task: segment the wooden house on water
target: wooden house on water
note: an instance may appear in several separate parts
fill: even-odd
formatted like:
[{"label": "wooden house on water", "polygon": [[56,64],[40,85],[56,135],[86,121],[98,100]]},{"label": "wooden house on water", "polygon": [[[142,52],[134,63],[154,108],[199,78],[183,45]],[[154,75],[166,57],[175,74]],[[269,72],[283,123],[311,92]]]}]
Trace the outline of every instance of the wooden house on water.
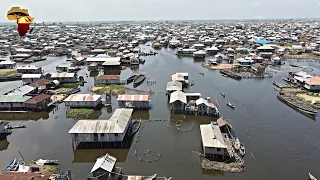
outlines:
[{"label": "wooden house on water", "polygon": [[174,74],[170,77],[172,77],[172,81],[177,81],[182,83],[183,87],[187,87],[189,84],[189,80],[188,73],[178,73]]},{"label": "wooden house on water", "polygon": [[119,107],[124,108],[142,109],[149,109],[149,95],[119,95],[117,100],[118,100]]},{"label": "wooden house on water", "polygon": [[35,82],[43,78],[43,75],[41,74],[23,74],[21,78],[22,78],[22,82],[25,84],[27,84]]},{"label": "wooden house on water", "polygon": [[200,125],[200,129],[202,141],[203,150],[206,157],[215,160],[219,161],[223,161],[227,159],[229,156],[228,150],[228,146],[225,141],[224,137],[228,135],[226,134],[221,132],[219,125],[215,122],[211,122],[210,124],[204,124]]},{"label": "wooden house on water", "polygon": [[83,94],[71,94],[71,95],[67,97],[64,101],[66,105],[67,106],[71,108],[96,108],[101,107],[102,103],[101,99],[101,95]]},{"label": "wooden house on water", "polygon": [[93,178],[97,180],[116,180],[121,179],[121,177],[122,169],[118,167],[115,166],[116,164],[117,159],[107,153],[107,154],[101,157],[97,158],[96,162],[93,167],[91,171]]},{"label": "wooden house on water", "polygon": [[96,84],[94,85],[106,84],[104,85],[111,84],[120,84],[120,76],[116,75],[101,75],[97,77],[96,76],[94,83]]},{"label": "wooden house on water", "polygon": [[169,102],[171,106],[171,112],[176,113],[184,113],[186,105],[187,105],[187,98],[185,93],[181,91],[173,91],[175,92],[171,93],[170,97],[170,101]]},{"label": "wooden house on water", "polygon": [[29,65],[25,66],[20,66],[15,69],[17,69],[17,73],[28,74],[42,74],[42,68],[37,66],[32,65]]},{"label": "wooden house on water", "polygon": [[183,90],[182,85],[182,83],[178,81],[171,81],[167,83],[167,87],[166,89],[168,97],[170,97],[170,94],[175,91],[181,91]]},{"label": "wooden house on water", "polygon": [[55,72],[51,74],[51,79],[53,80],[57,80],[62,83],[73,83],[77,82],[77,75],[76,73],[60,72],[62,73]]},{"label": "wooden house on water", "polygon": [[131,124],[132,119],[132,115],[133,109],[128,109],[122,108],[120,109],[116,109],[115,111],[109,120],[80,120],[70,129],[69,134],[71,134],[73,146],[74,150],[78,147],[82,148],[89,147],[89,148],[96,147],[123,146],[126,135],[129,128]]}]

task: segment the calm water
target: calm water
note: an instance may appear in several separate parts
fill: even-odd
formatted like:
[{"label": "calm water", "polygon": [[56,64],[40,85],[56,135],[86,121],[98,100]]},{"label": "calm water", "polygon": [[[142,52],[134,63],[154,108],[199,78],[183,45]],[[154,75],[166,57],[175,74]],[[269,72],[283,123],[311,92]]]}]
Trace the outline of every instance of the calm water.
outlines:
[{"label": "calm water", "polygon": [[[201,67],[201,61],[195,61],[191,58],[180,58],[176,57],[173,50],[163,48],[156,57],[145,57],[146,63],[138,68],[128,68],[121,73],[122,78],[128,77],[134,72],[146,72],[151,78],[157,80],[156,85],[148,86],[144,83],[138,88],[144,90],[152,89],[155,93],[152,97],[152,110],[135,112],[133,118],[151,119],[141,131],[141,136],[138,146],[138,154],[143,155],[146,150],[158,151],[161,155],[161,159],[155,163],[140,163],[134,155],[133,145],[129,150],[102,149],[96,150],[77,150],[73,151],[70,137],[68,133],[69,129],[75,124],[75,120],[65,119],[65,107],[62,103],[54,112],[46,113],[11,114],[5,113],[0,114],[0,118],[6,120],[14,120],[11,124],[26,124],[28,128],[15,130],[5,141],[0,141],[0,167],[4,168],[13,158],[19,157],[18,150],[22,153],[26,161],[42,158],[58,159],[61,164],[60,168],[62,172],[70,168],[76,180],[86,179],[97,157],[102,156],[107,152],[116,157],[125,174],[137,174],[150,175],[156,173],[161,176],[172,177],[177,180],[188,179],[222,179],[226,180],[237,179],[241,180],[256,179],[307,179],[307,173],[311,172],[316,176],[320,177],[320,171],[319,167],[320,157],[319,124],[317,120],[309,119],[277,100],[275,91],[272,84],[273,80],[281,80],[283,74],[282,70],[286,70],[290,68],[273,69],[276,71],[274,79],[257,80],[247,80],[237,81],[221,76],[218,71],[211,71]],[[190,79],[195,81],[195,85],[191,87],[190,92],[200,92],[203,97],[210,97],[220,105],[221,115],[230,119],[236,133],[245,144],[247,153],[244,159],[248,170],[238,174],[204,171],[200,167],[200,159],[191,151],[201,151],[201,142],[199,125],[215,119],[206,117],[171,115],[167,105],[165,90],[166,84],[175,72],[188,72]],[[46,61],[35,63],[44,67],[45,73],[50,72],[56,66],[65,61],[65,58],[51,58]],[[105,108],[98,112],[99,119],[108,119],[117,107],[116,97],[112,99],[113,104],[112,108]],[[191,130],[187,132],[178,131],[175,126],[177,120],[186,120],[182,127]],[[89,88],[93,84],[92,77],[88,77],[86,85],[82,88],[82,92],[87,92]],[[226,99],[234,104],[236,109],[227,108]],[[222,90],[226,95],[225,99],[220,96]],[[86,70],[82,70],[79,74],[84,74]],[[318,69],[314,69],[311,73],[315,73]],[[198,73],[203,71],[204,77]],[[167,121],[151,121],[161,119]]]}]

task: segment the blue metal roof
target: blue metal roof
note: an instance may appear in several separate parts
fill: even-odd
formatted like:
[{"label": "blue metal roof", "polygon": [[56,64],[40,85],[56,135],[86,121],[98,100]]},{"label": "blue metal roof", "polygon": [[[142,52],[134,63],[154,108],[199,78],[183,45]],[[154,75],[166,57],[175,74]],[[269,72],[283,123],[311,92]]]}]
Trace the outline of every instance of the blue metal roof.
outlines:
[{"label": "blue metal roof", "polygon": [[269,41],[262,39],[257,39],[253,41],[254,43],[261,44],[268,44],[269,42]]}]

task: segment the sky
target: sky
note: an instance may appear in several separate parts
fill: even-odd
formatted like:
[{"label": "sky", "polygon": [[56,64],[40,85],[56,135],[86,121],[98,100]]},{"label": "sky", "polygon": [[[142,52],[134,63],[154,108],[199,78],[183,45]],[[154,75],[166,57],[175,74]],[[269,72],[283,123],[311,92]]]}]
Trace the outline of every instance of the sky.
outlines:
[{"label": "sky", "polygon": [[34,22],[77,21],[116,21],[139,20],[194,20],[229,19],[276,19],[299,18],[320,18],[320,0],[0,0],[0,12],[3,14],[0,18],[0,22],[7,22],[6,15],[7,11],[13,6],[19,6],[28,9],[31,16],[36,17]]}]

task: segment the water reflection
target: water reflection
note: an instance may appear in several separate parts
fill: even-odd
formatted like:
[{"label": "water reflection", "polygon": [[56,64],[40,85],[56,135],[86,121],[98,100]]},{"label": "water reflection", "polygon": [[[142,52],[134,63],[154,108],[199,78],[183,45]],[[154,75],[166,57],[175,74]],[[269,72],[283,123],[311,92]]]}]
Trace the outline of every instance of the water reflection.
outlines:
[{"label": "water reflection", "polygon": [[150,116],[149,111],[145,110],[135,110],[132,115],[132,119],[136,119],[149,120],[150,118]]},{"label": "water reflection", "polygon": [[0,120],[41,120],[47,120],[49,117],[49,112],[1,112],[0,115]]},{"label": "water reflection", "polygon": [[73,153],[74,156],[73,163],[82,163],[95,162],[97,158],[102,156],[108,153],[113,156],[117,158],[117,162],[125,162],[127,158],[128,152],[129,154],[129,149],[76,149]]},{"label": "water reflection", "polygon": [[5,140],[1,140],[0,143],[0,151],[2,151],[8,149],[9,143],[7,139],[3,139]]}]

